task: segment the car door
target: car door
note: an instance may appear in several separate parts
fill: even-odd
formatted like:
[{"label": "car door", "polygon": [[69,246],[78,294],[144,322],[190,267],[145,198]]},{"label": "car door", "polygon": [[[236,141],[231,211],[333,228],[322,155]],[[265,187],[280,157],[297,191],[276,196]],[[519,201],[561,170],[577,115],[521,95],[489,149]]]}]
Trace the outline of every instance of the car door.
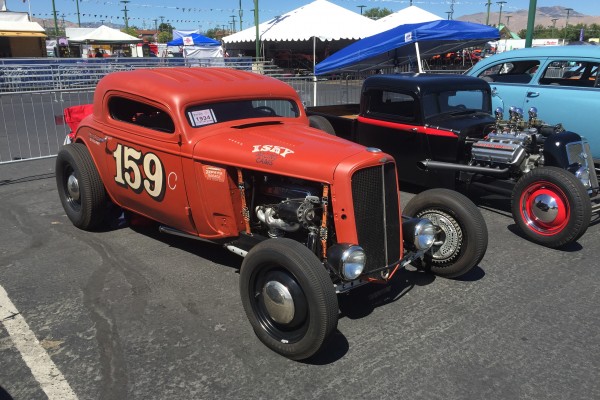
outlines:
[{"label": "car door", "polygon": [[135,212],[149,217],[171,227],[190,233],[196,233],[188,203],[180,153],[180,136],[176,129],[172,117],[166,109],[146,99],[141,99],[124,94],[112,93],[105,100],[105,107],[108,111],[106,131],[105,174],[111,182],[104,182],[113,199],[122,206]]},{"label": "car door", "polygon": [[505,111],[506,118],[506,112],[511,107],[518,107],[524,109],[527,107],[527,103],[528,93],[532,92],[537,86],[537,80],[540,75],[540,67],[545,66],[547,59],[544,57],[535,57],[521,58],[516,57],[508,59],[503,59],[478,72],[474,75],[488,81],[492,91],[492,104],[493,110],[501,106]]},{"label": "car door", "polygon": [[365,109],[359,118],[357,129],[357,142],[365,146],[379,148],[393,156],[396,161],[399,177],[403,181],[422,185],[426,184],[428,174],[417,167],[417,162],[428,158],[428,149],[423,130],[419,101],[413,92],[404,92],[400,90],[371,89],[364,95]]},{"label": "car door", "polygon": [[597,131],[596,124],[596,114],[600,108],[600,87],[598,87],[598,73],[600,65],[600,60],[583,57],[551,57],[535,83],[528,88],[525,97],[524,108],[536,107],[538,111],[538,118],[549,124],[555,124],[562,123],[565,129],[579,134],[589,139],[594,158],[600,158],[600,135]]}]

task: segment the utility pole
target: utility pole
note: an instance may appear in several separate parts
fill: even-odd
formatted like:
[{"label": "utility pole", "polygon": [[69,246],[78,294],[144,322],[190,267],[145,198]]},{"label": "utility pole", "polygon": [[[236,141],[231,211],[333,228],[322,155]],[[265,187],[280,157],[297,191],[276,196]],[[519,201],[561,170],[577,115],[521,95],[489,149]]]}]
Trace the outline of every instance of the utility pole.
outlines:
[{"label": "utility pole", "polygon": [[527,29],[526,36],[525,47],[528,48],[532,47],[533,34],[535,25],[535,21],[536,5],[537,0],[530,0],[529,10],[528,15]]},{"label": "utility pole", "polygon": [[55,6],[55,0],[52,0],[53,13],[54,21],[55,32],[55,36],[58,37],[58,29],[57,12]]},{"label": "utility pole", "polygon": [[558,18],[554,18],[551,20],[553,24],[552,27],[552,37],[554,37],[554,32],[557,20],[558,20]]},{"label": "utility pole", "polygon": [[100,21],[102,26],[103,24],[104,26],[104,21],[106,20],[102,19]]},{"label": "utility pole", "polygon": [[76,2],[77,15],[78,23],[78,27],[81,27],[80,18],[79,1],[80,0],[75,0]]},{"label": "utility pole", "polygon": [[503,4],[507,3],[507,1],[498,1],[497,4],[499,4],[500,8],[499,15],[498,26],[500,26],[501,22],[502,10]]},{"label": "utility pole", "polygon": [[449,11],[444,12],[447,14],[447,20],[450,20],[451,18],[451,13],[453,12]]},{"label": "utility pole", "polygon": [[154,21],[155,27],[156,35],[158,35],[158,22],[157,24],[158,20],[156,19],[152,20]]},{"label": "utility pole", "polygon": [[[565,28],[564,41],[566,41],[568,28],[568,24],[570,12],[574,10],[571,8],[567,8],[565,9],[567,12]],[[564,45],[564,42],[563,43]]]},{"label": "utility pole", "polygon": [[259,17],[258,0],[254,0],[254,12],[255,34],[255,44],[256,56],[257,60],[260,54],[260,45],[259,24]]},{"label": "utility pole", "polygon": [[242,0],[239,0],[239,12],[238,10],[239,17],[239,21],[240,31],[243,30],[242,21],[243,13],[242,4]]},{"label": "utility pole", "polygon": [[452,20],[453,20],[454,6],[455,0],[452,0],[450,7],[450,12],[449,19]]},{"label": "utility pole", "polygon": [[236,16],[234,15],[229,16],[232,18],[232,33],[236,32],[235,31]]},{"label": "utility pole", "polygon": [[509,20],[510,22],[511,15],[506,15],[507,23],[506,21],[506,26],[510,25],[509,24]]},{"label": "utility pole", "polygon": [[124,9],[120,11],[124,11],[125,29],[128,30],[128,26],[127,5],[128,2],[129,4],[130,0],[120,0],[121,3],[124,3]]},{"label": "utility pole", "polygon": [[359,5],[356,7],[360,8],[360,14],[363,15],[363,8],[367,7],[364,5]]},{"label": "utility pole", "polygon": [[491,0],[488,0],[486,4],[487,8],[486,25],[489,25],[489,18],[490,12]]}]

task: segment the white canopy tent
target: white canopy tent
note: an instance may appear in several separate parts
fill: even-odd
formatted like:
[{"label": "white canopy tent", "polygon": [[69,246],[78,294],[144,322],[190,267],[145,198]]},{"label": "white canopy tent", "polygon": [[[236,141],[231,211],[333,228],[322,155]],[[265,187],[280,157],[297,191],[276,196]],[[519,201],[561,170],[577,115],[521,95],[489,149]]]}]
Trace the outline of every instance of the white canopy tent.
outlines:
[{"label": "white canopy tent", "polygon": [[405,8],[380,19],[376,20],[372,30],[369,35],[369,36],[392,29],[400,25],[410,24],[440,20],[443,18],[424,10],[416,6],[410,6]]},{"label": "white canopy tent", "polygon": [[118,44],[137,43],[143,40],[104,25],[101,26],[78,36],[68,38],[70,42],[81,43],[110,44]]},{"label": "white canopy tent", "polygon": [[[264,42],[307,42],[312,39],[312,48],[313,72],[316,58],[317,39],[324,42],[328,42],[346,40],[345,46],[348,40],[354,41],[369,36],[374,29],[375,21],[325,0],[316,0],[308,4],[293,10],[259,25],[259,40],[262,48],[261,52],[264,56]],[[256,26],[249,28],[225,37],[221,40],[227,45],[242,44],[255,46],[256,37]]]}]

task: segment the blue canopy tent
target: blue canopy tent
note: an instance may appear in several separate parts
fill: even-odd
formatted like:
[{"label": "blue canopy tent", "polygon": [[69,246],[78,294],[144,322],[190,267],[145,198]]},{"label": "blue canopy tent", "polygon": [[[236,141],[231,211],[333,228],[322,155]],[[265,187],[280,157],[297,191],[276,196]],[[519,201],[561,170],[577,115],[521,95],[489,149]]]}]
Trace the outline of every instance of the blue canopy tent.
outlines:
[{"label": "blue canopy tent", "polygon": [[167,43],[167,46],[182,46],[185,44],[189,44],[184,42],[185,38],[190,37],[193,41],[193,45],[200,46],[216,46],[220,45],[220,42],[216,40],[202,35],[197,33],[193,33],[184,37],[179,37]]},{"label": "blue canopy tent", "polygon": [[343,70],[361,71],[370,69],[397,66],[415,58],[418,64],[419,72],[422,72],[421,59],[430,57],[437,54],[445,53],[499,39],[499,32],[496,28],[474,23],[451,20],[439,20],[413,24],[405,24],[360,40],[335,53],[315,66],[315,76]]}]

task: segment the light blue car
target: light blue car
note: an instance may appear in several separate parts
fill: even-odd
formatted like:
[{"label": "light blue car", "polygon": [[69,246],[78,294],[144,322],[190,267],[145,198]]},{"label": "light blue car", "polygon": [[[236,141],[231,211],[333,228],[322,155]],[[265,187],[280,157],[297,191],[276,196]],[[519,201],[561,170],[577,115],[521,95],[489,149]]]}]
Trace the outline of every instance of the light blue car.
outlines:
[{"label": "light blue car", "polygon": [[506,112],[510,106],[521,107],[525,112],[532,107],[537,107],[539,118],[550,124],[562,123],[565,129],[582,135],[589,141],[596,166],[600,163],[600,129],[598,122],[600,118],[600,80],[598,71],[600,63],[600,46],[574,45],[531,48],[515,50],[494,55],[479,62],[466,73],[469,75],[479,77],[489,82],[493,95],[493,107],[503,107]]}]

